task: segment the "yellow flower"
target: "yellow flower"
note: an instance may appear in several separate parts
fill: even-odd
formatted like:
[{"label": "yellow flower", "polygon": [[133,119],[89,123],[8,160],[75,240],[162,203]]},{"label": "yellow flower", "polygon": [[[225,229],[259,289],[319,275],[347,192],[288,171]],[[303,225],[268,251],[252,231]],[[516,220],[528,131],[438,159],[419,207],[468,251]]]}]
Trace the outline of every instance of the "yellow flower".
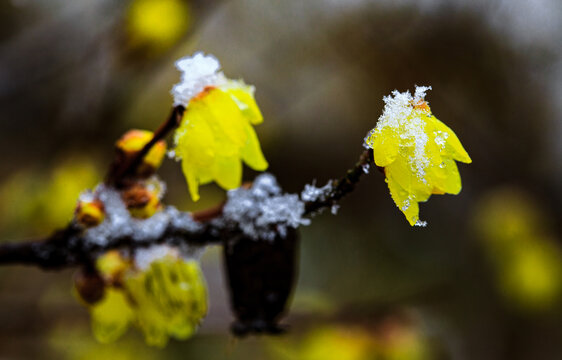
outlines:
[{"label": "yellow flower", "polygon": [[365,139],[365,147],[373,149],[375,165],[383,167],[390,192],[395,203],[404,214],[411,225],[425,226],[425,222],[419,220],[419,210],[418,203],[427,201],[432,194],[458,194],[461,190],[461,180],[455,161],[470,163],[471,159],[452,130],[440,121],[432,114],[428,104],[424,99],[425,93],[431,87],[417,87],[414,96],[408,92],[402,93],[395,91],[389,96],[384,98],[385,108],[376,126]]},{"label": "yellow flower", "polygon": [[148,269],[128,278],[126,282],[126,287],[135,302],[137,324],[143,331],[147,344],[161,347],[165,346],[170,336],[180,340],[186,339],[193,335],[207,312],[207,294],[205,282],[197,262],[193,261],[186,261],[168,256],[162,259],[153,261]]},{"label": "yellow flower", "polygon": [[220,67],[217,60],[210,56],[197,54],[193,57],[181,59],[177,63],[177,67],[183,71],[182,81],[174,87],[173,92],[176,105],[182,105],[186,107],[183,119],[175,134],[175,157],[182,160],[182,169],[187,181],[191,197],[196,202],[199,198],[198,186],[215,181],[225,189],[232,189],[240,186],[242,178],[242,161],[255,170],[262,171],[269,166],[264,157],[256,134],[252,126],[262,122],[263,118],[253,96],[254,88],[239,81],[227,80],[222,73],[218,71]]},{"label": "yellow flower", "polygon": [[123,335],[131,324],[135,324],[143,331],[147,344],[161,347],[166,345],[168,338],[186,339],[195,333],[198,326],[207,313],[207,292],[204,278],[197,261],[182,259],[178,251],[162,244],[148,249],[137,251],[134,266],[115,251],[108,252],[98,259],[97,267],[107,284],[102,299],[89,307],[92,319],[92,330],[97,340],[103,343],[113,342]]},{"label": "yellow flower", "polygon": [[134,313],[125,294],[119,288],[107,287],[103,299],[91,307],[90,310],[92,321],[92,331],[96,340],[102,343],[110,343],[115,341],[125,333],[134,318]]}]

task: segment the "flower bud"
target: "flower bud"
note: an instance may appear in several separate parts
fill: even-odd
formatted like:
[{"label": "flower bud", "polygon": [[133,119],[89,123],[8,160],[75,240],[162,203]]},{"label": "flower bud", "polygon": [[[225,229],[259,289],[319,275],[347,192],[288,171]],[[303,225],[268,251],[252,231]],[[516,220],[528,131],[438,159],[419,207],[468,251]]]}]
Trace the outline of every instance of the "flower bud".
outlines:
[{"label": "flower bud", "polygon": [[[136,152],[141,150],[153,137],[154,134],[150,131],[133,129],[124,134],[116,143],[117,148],[127,156],[131,155]],[[160,167],[166,152],[166,145],[164,141],[160,141],[153,145],[149,152],[144,156],[142,164],[141,163],[137,170],[137,175],[145,177],[151,175]]]},{"label": "flower bud", "polygon": [[121,278],[125,272],[130,266],[130,262],[122,256],[118,250],[110,250],[98,258],[96,262],[96,267],[99,272],[104,278],[106,282],[115,284],[121,282]]},{"label": "flower bud", "polygon": [[75,212],[75,218],[77,222],[81,225],[85,227],[94,227],[98,225],[103,221],[105,216],[104,211],[104,207],[102,202],[96,199],[90,200],[79,200]]},{"label": "flower bud", "polygon": [[92,270],[81,269],[74,275],[74,285],[77,293],[82,301],[83,301],[87,304],[94,304],[101,300],[104,295],[105,283],[103,279],[100,274],[96,271]]},{"label": "flower bud", "polygon": [[148,189],[140,184],[137,184],[124,191],[122,195],[123,200],[129,211],[132,216],[138,218],[145,219],[150,217],[160,210],[162,206],[157,193]]}]

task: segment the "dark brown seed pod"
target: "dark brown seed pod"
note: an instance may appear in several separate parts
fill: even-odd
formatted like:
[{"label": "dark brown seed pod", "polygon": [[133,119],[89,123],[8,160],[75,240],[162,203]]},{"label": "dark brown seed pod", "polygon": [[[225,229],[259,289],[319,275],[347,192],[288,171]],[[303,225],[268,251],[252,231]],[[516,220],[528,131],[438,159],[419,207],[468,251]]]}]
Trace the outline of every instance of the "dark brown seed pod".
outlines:
[{"label": "dark brown seed pod", "polygon": [[273,334],[284,332],[284,328],[278,324],[285,310],[290,296],[294,287],[298,263],[297,259],[298,233],[296,229],[289,228],[286,236],[282,237],[278,234],[273,241],[265,240],[255,240],[243,236],[232,241],[224,246],[224,256],[230,293],[231,306],[237,320],[231,326],[232,333],[237,336],[266,333]]}]

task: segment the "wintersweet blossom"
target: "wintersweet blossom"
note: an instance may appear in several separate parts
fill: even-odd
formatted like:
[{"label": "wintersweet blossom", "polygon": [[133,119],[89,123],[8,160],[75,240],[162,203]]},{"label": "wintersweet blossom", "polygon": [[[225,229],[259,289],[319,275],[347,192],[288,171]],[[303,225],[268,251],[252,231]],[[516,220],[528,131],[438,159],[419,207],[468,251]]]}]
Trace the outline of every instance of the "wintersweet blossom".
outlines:
[{"label": "wintersweet blossom", "polygon": [[194,334],[199,324],[207,312],[207,293],[205,281],[197,261],[183,259],[178,250],[164,245],[159,245],[146,249],[138,249],[133,261],[126,260],[116,251],[108,252],[97,260],[97,268],[107,284],[103,298],[98,302],[89,306],[92,319],[92,327],[95,337],[102,343],[113,342],[126,332],[130,324],[135,324],[143,331],[147,344],[161,347],[165,346],[170,336],[179,339],[186,339]]},{"label": "wintersweet blossom", "polygon": [[432,194],[458,194],[461,190],[461,181],[455,160],[471,164],[471,159],[452,130],[434,116],[425,100],[425,93],[432,87],[416,87],[415,93],[394,91],[391,96],[384,97],[385,106],[376,126],[365,138],[365,147],[373,150],[375,164],[383,168],[391,195],[395,203],[404,214],[411,225],[425,226],[426,222],[419,220],[419,208],[418,203],[427,201]]},{"label": "wintersweet blossom", "polygon": [[264,157],[256,134],[252,125],[259,124],[264,120],[254,98],[254,87],[247,85],[241,80],[228,80],[220,70],[220,65],[217,59],[210,55],[206,56],[197,52],[193,57],[182,58],[176,62],[176,66],[182,73],[180,82],[173,87],[172,92],[175,106],[181,105],[186,108],[181,124],[175,133],[175,158],[182,161],[182,169],[187,181],[191,197],[196,202],[199,198],[198,186],[215,181],[225,189],[233,189],[240,186],[242,177],[242,161],[255,170],[262,171],[269,166]]}]

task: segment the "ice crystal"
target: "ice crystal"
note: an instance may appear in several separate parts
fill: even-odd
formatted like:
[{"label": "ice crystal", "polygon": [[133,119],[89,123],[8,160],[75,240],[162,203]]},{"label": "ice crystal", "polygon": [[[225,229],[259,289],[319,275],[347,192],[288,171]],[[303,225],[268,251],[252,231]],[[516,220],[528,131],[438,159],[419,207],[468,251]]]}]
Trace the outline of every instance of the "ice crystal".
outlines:
[{"label": "ice crystal", "polygon": [[296,194],[283,194],[274,176],[266,173],[261,175],[256,178],[251,188],[247,189],[241,188],[228,191],[228,200],[223,209],[223,220],[232,226],[238,226],[245,235],[255,240],[266,240],[273,241],[277,235],[285,236],[289,227],[296,228],[302,225],[308,225],[311,221],[303,217],[304,211],[304,204]]},{"label": "ice crystal", "polygon": [[383,113],[378,120],[376,127],[372,129],[365,139],[364,144],[365,148],[373,148],[373,144],[375,137],[373,134],[379,135],[388,128],[392,129],[398,133],[401,140],[402,146],[413,146],[413,152],[409,159],[409,163],[412,169],[421,181],[425,182],[426,169],[429,164],[429,159],[426,153],[426,146],[429,139],[425,131],[425,119],[423,119],[414,111],[416,106],[423,104],[427,90],[431,90],[431,86],[417,86],[413,96],[409,91],[401,92],[394,90],[391,96],[385,96],[383,99],[385,103]]},{"label": "ice crystal", "polygon": [[370,170],[370,165],[371,164],[367,163],[361,166],[363,173],[368,174],[369,174]]},{"label": "ice crystal", "polygon": [[191,99],[202,91],[208,86],[216,86],[226,82],[224,75],[220,70],[220,63],[213,55],[205,55],[201,52],[197,52],[191,57],[184,57],[175,62],[176,67],[181,73],[180,82],[173,86],[171,93],[174,98],[174,106],[182,105],[186,107]]},{"label": "ice crystal", "polygon": [[301,197],[302,201],[308,202],[321,201],[325,201],[327,197],[333,189],[332,181],[330,180],[327,184],[320,188],[315,186],[315,181],[311,184],[306,184],[304,189],[301,193]]}]

